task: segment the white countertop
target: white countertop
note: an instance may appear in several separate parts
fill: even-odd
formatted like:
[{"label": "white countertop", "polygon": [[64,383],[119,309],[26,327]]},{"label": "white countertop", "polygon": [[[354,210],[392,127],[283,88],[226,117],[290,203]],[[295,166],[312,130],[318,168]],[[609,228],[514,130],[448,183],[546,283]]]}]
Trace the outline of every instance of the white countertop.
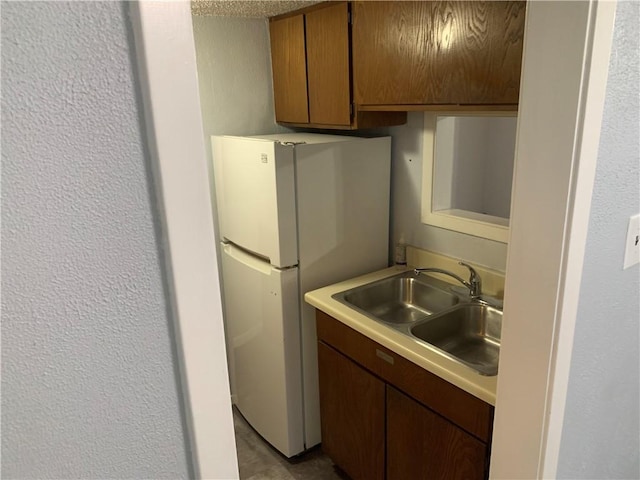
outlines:
[{"label": "white countertop", "polygon": [[484,376],[422,344],[388,326],[381,322],[376,321],[332,298],[334,294],[406,271],[411,268],[394,266],[389,268],[338,283],[312,291],[306,293],[304,298],[306,302],[340,321],[344,324],[393,351],[399,355],[491,405],[495,405],[497,376]]}]

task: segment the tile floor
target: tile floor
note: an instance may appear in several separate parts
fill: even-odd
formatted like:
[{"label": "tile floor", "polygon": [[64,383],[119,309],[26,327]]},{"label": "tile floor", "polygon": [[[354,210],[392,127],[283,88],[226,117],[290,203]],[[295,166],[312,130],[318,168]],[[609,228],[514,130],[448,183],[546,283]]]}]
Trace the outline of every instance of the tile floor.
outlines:
[{"label": "tile floor", "polygon": [[324,455],[319,447],[315,448],[299,457],[289,460],[273,448],[255,432],[238,412],[234,409],[234,423],[240,476],[240,480],[348,480],[347,476],[335,469],[330,459]]}]

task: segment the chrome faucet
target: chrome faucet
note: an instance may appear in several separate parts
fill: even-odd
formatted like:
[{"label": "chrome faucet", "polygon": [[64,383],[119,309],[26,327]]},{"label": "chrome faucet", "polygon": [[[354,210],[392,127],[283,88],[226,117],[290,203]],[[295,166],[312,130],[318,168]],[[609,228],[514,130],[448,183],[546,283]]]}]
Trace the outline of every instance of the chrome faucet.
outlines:
[{"label": "chrome faucet", "polygon": [[414,271],[416,275],[422,272],[431,272],[444,274],[452,277],[462,283],[467,289],[468,287],[471,299],[479,299],[481,296],[481,281],[480,277],[474,269],[469,265],[463,262],[458,262],[458,264],[467,267],[470,272],[470,276],[469,281],[466,281],[457,275],[449,271],[437,268],[415,268]]}]

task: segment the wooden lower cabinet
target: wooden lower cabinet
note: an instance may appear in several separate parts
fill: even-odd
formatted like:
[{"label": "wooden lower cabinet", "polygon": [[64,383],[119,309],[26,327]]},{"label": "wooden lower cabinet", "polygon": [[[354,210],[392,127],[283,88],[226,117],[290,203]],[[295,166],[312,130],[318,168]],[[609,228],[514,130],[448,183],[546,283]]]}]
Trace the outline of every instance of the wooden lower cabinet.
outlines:
[{"label": "wooden lower cabinet", "polygon": [[493,415],[493,407],[413,364],[322,312],[318,311],[317,316],[320,402],[323,451],[353,480],[427,480],[482,480],[488,477],[489,456]]},{"label": "wooden lower cabinet", "polygon": [[321,419],[322,449],[338,466],[354,480],[375,480],[384,478],[384,456],[385,442],[384,433],[385,411],[385,384],[362,368],[327,345],[320,343],[318,347]]},{"label": "wooden lower cabinet", "polygon": [[390,480],[403,480],[410,479],[417,480],[484,479],[486,472],[487,449],[486,445],[409,397],[387,385],[387,399],[386,416],[387,420],[386,443],[386,478]]}]

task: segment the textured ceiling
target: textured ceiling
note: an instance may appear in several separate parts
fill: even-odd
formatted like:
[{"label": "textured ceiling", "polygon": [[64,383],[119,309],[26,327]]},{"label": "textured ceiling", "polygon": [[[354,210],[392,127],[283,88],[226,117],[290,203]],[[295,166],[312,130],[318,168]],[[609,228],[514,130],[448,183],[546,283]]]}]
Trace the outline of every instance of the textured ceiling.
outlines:
[{"label": "textured ceiling", "polygon": [[320,2],[311,0],[192,0],[191,4],[192,14],[200,16],[222,16],[245,17],[269,17],[283,13],[296,10]]}]

